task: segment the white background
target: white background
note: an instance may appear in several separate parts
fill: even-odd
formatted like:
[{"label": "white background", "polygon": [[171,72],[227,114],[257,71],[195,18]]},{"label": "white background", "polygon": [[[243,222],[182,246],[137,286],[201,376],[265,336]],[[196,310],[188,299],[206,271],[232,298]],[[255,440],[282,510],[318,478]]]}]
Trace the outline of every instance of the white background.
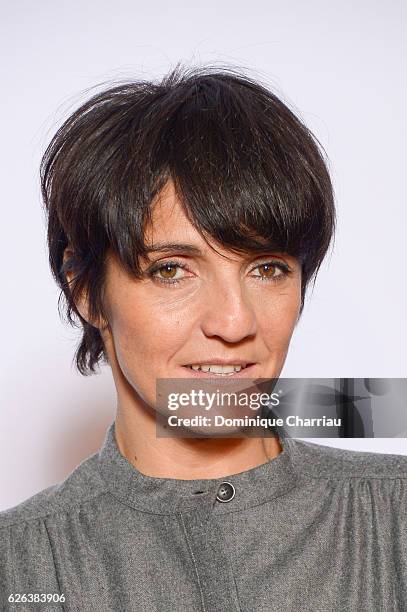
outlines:
[{"label": "white background", "polygon": [[[338,230],[334,249],[325,264],[293,338],[283,375],[295,377],[406,377],[406,205],[405,201],[406,85],[406,4],[401,1],[267,1],[145,2],[125,1],[16,1],[3,5],[1,30],[2,84],[1,138],[2,208],[1,258],[2,266],[2,322],[0,442],[0,508],[7,508],[63,478],[82,460],[98,449],[115,413],[115,392],[109,368],[103,368],[101,375],[83,379],[71,365],[78,334],[60,322],[57,311],[58,290],[48,270],[44,221],[39,192],[39,162],[46,145],[64,118],[87,97],[84,90],[100,82],[121,79],[161,77],[180,60],[188,64],[213,63],[242,66],[264,81],[298,113],[323,144],[330,159],[337,200]],[[355,440],[331,441],[341,447],[407,454],[407,439]]]}]

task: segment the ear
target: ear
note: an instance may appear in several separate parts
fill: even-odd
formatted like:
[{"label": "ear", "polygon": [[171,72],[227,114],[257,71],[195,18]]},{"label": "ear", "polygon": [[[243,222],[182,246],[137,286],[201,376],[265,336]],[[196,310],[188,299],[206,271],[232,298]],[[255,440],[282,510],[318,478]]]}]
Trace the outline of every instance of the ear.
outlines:
[{"label": "ear", "polygon": [[[74,256],[74,252],[73,248],[69,245],[64,249],[63,258],[63,266],[65,266],[70,259]],[[74,272],[70,269],[69,269],[65,271],[65,276],[68,281],[69,285],[72,281]]]},{"label": "ear", "polygon": [[[106,327],[106,323],[100,320],[96,321],[91,320],[88,310],[88,299],[87,292],[84,290],[77,301],[75,302],[76,308],[83,319],[93,326],[101,330]],[[63,263],[64,265],[70,260],[74,257],[75,253],[70,244],[65,249],[63,255]],[[73,281],[74,283],[75,273],[74,266],[70,266],[65,272],[65,276],[70,286]]]}]

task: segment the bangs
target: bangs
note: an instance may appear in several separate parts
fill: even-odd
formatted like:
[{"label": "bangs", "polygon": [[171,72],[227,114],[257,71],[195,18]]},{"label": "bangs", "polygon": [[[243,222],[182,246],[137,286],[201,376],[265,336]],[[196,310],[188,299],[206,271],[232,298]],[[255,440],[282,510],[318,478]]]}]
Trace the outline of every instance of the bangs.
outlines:
[{"label": "bangs", "polygon": [[145,255],[148,247],[144,240],[145,225],[151,222],[151,204],[168,180],[172,180],[187,217],[201,235],[237,252],[283,251],[312,267],[328,246],[324,237],[331,233],[332,218],[327,213],[327,194],[331,193],[330,181],[324,162],[312,135],[280,101],[256,83],[225,73],[222,80],[207,73],[191,84],[185,74],[181,77],[174,74],[156,90],[155,101],[150,101],[147,112],[138,113],[135,120],[129,122],[127,115],[118,133],[125,136],[120,139],[120,150],[115,150],[116,172],[110,172],[109,185],[110,191],[115,185],[114,176],[121,176],[109,203],[101,206],[105,213],[103,230],[110,237],[109,242],[130,274],[140,275],[139,257]]}]

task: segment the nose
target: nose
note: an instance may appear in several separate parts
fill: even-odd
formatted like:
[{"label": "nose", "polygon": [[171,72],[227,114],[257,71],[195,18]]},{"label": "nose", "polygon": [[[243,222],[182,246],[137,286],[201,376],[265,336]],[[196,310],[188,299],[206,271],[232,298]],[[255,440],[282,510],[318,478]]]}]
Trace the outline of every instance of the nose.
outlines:
[{"label": "nose", "polygon": [[229,278],[227,282],[218,282],[213,284],[205,297],[203,304],[203,310],[201,318],[201,328],[207,337],[218,337],[229,343],[236,343],[248,337],[255,335],[257,330],[257,321],[254,306],[245,293],[239,281],[233,282]]}]

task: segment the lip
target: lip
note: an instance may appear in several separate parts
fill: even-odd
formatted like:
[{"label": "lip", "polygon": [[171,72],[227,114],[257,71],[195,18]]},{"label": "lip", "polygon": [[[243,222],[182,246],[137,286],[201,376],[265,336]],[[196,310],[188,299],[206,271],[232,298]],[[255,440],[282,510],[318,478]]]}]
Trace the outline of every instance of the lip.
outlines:
[{"label": "lip", "polygon": [[209,357],[201,360],[197,360],[188,364],[183,364],[185,367],[189,365],[196,364],[201,364],[222,365],[236,365],[255,364],[250,359],[246,359],[236,358],[229,359],[213,358]]},{"label": "lip", "polygon": [[[187,376],[191,376],[197,378],[208,378],[224,380],[238,378],[255,377],[254,371],[257,363],[240,360],[215,360],[206,362],[215,365],[242,365],[247,362],[249,365],[237,372],[227,375],[219,375],[209,372],[197,371],[192,369],[187,365],[181,366],[184,372]],[[197,363],[205,363],[205,361]]]}]

